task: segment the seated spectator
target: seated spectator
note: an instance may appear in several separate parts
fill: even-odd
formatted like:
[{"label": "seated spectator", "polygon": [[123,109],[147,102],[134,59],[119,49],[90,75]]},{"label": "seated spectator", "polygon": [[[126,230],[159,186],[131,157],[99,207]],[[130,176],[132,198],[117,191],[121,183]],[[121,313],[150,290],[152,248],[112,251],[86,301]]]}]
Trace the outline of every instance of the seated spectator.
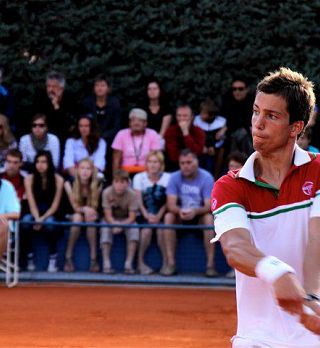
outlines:
[{"label": "seated spectator", "polygon": [[21,171],[22,163],[23,165],[22,158],[22,153],[17,149],[10,149],[6,155],[5,170],[0,174],[1,178],[6,180],[10,182],[14,187],[20,202],[25,199],[25,191],[24,182],[25,176]]},{"label": "seated spectator", "polygon": [[15,126],[13,116],[14,118],[14,108],[13,97],[9,90],[3,83],[3,68],[0,67],[0,114],[4,115],[8,118],[10,126],[13,131],[15,131]]},{"label": "seated spectator", "polygon": [[125,129],[119,131],[114,140],[112,145],[113,151],[113,172],[121,168],[132,174],[144,171],[145,169],[145,160],[148,153],[152,150],[160,150],[160,137],[154,130],[147,128],[147,115],[145,111],[141,109],[135,108],[130,111],[129,116],[129,128]]},{"label": "seated spectator", "polygon": [[[102,205],[104,209],[104,222],[118,225],[135,223],[138,209],[138,204],[136,194],[129,186],[129,174],[123,170],[114,171],[112,185],[105,189],[102,194]],[[137,246],[139,239],[139,229],[133,227],[124,229],[120,226],[115,227],[101,227],[101,237],[100,241],[102,250],[103,262],[103,272],[107,274],[113,274],[114,270],[111,263],[110,256],[111,249],[113,242],[113,235],[121,233],[125,231],[127,242],[127,253],[124,268],[124,272],[127,274],[134,274],[133,262],[137,248]]]},{"label": "seated spectator", "polygon": [[46,114],[49,131],[58,136],[62,148],[67,138],[71,135],[74,128],[75,120],[75,116],[77,113],[76,103],[73,94],[65,90],[66,80],[63,74],[58,72],[52,71],[46,76],[46,90],[36,94],[33,110],[33,114],[40,113]]},{"label": "seated spectator", "polygon": [[[75,171],[75,177],[74,182],[66,181],[64,187],[73,211],[71,221],[75,223],[87,222],[88,223],[97,221],[98,217],[99,198],[101,193],[101,186],[98,179],[97,171],[91,159],[85,158],[78,163],[78,167]],[[79,237],[82,228],[78,226],[71,226],[65,257],[65,261],[64,272],[74,272],[73,253],[75,244]],[[97,246],[96,227],[86,227],[86,234],[89,245],[90,253],[90,272],[99,272],[99,266],[97,262]]]},{"label": "seated spectator", "polygon": [[[235,171],[235,174],[242,168],[246,161],[248,157],[247,155],[238,151],[233,151],[235,152],[230,153],[227,160],[228,168],[229,171]],[[235,278],[235,273],[234,269],[230,269],[225,275],[226,278]]]},{"label": "seated spectator", "polygon": [[147,113],[147,120],[148,128],[155,130],[163,139],[166,131],[170,125],[172,120],[172,116],[165,98],[164,92],[161,86],[159,81],[156,79],[150,79],[148,84],[147,84],[145,100],[143,104],[143,108]]},{"label": "seated spectator", "polygon": [[247,154],[250,155],[253,151],[251,132],[251,126],[252,108],[254,101],[254,96],[250,92],[247,79],[243,77],[236,77],[232,80],[231,90],[224,96],[220,114],[227,118],[227,131],[228,147],[229,149],[226,154],[227,155],[231,152],[238,150]]},{"label": "seated spectator", "polygon": [[66,143],[63,161],[63,167],[71,177],[75,177],[75,170],[79,162],[80,161],[85,158],[89,158],[93,161],[94,165],[99,172],[103,173],[105,169],[106,163],[105,157],[106,153],[106,143],[99,135],[96,123],[92,116],[87,114],[79,117],[77,126],[74,138],[69,138]]},{"label": "seated spectator", "polygon": [[4,170],[5,161],[7,152],[11,149],[16,148],[17,148],[17,143],[9,127],[8,121],[7,117],[1,114],[0,115],[0,171]]},{"label": "seated spectator", "polygon": [[200,167],[208,171],[213,174],[215,171],[215,161],[217,152],[220,150],[224,143],[225,134],[227,129],[226,124],[226,119],[223,117],[218,115],[218,109],[213,101],[208,99],[200,104],[200,114],[195,117],[193,124],[198,127],[202,129],[205,133],[205,145],[203,151],[203,153],[200,158]]},{"label": "seated spectator", "polygon": [[[161,151],[152,151],[147,155],[146,162],[146,171],[135,175],[133,179],[133,187],[137,193],[140,210],[142,215],[138,217],[138,221],[144,224],[148,223],[153,224],[159,224],[163,219],[166,208],[166,189],[170,176],[170,174],[164,172],[164,157]],[[154,273],[154,270],[145,264],[144,257],[146,251],[150,244],[152,236],[152,228],[142,228],[140,232],[140,240],[138,254],[138,270],[140,274],[148,275]],[[162,256],[165,257],[163,241],[163,235],[162,230],[157,229],[157,237]]]},{"label": "seated spectator", "polygon": [[44,235],[48,244],[49,252],[49,260],[47,270],[49,272],[57,272],[57,244],[59,236],[59,232],[57,228],[51,225],[45,226],[39,224],[29,225],[22,224],[25,222],[44,222],[51,223],[56,221],[55,217],[59,207],[63,190],[63,179],[60,175],[56,174],[52,159],[51,153],[47,151],[41,150],[36,155],[34,161],[34,173],[28,175],[25,179],[25,189],[30,211],[30,214],[25,215],[21,224],[21,249],[23,259],[27,256],[28,260],[27,270],[31,271],[35,270],[34,257],[32,249],[32,239],[37,235]]},{"label": "seated spectator", "polygon": [[111,85],[109,80],[105,75],[99,74],[94,80],[93,94],[86,97],[82,102],[81,107],[84,113],[92,114],[98,125],[101,137],[105,140],[110,147],[115,136],[120,129],[121,125],[121,113],[119,100],[115,97],[109,95],[111,91]]},{"label": "seated spectator", "polygon": [[177,108],[176,113],[177,124],[171,125],[166,132],[165,134],[166,156],[167,154],[168,165],[170,170],[174,170],[178,169],[179,165],[179,158],[180,154],[183,149],[189,149],[193,152],[198,156],[202,155],[205,144],[205,134],[203,130],[198,127],[193,125],[193,116],[192,109],[187,105],[182,105]]},{"label": "seated spectator", "polygon": [[[96,76],[94,80],[93,93],[84,99],[81,105],[82,112],[92,114],[98,125],[101,137],[105,140],[107,145],[106,162],[112,164],[112,152],[111,145],[116,135],[121,128],[121,112],[119,100],[115,96],[111,96],[112,88],[110,81],[105,75],[101,74]],[[110,170],[105,173],[106,182],[111,183],[112,179],[112,171]]]},{"label": "seated spectator", "polygon": [[228,169],[229,171],[233,170],[232,171],[241,169],[245,163],[248,157],[247,155],[238,151],[233,151],[235,152],[230,153],[227,160],[228,164]]},{"label": "seated spectator", "polygon": [[8,235],[9,229],[9,224],[8,220],[18,220],[20,215],[20,206],[19,201],[14,188],[12,184],[6,180],[0,179],[0,261],[7,248]]},{"label": "seated spectator", "polygon": [[312,138],[312,128],[308,127],[307,127],[298,139],[297,143],[300,147],[306,151],[312,152],[315,153],[319,153],[319,149],[311,145],[310,145]]},{"label": "seated spectator", "polygon": [[47,120],[46,116],[43,114],[37,114],[32,118],[31,129],[31,133],[25,135],[21,137],[19,144],[19,149],[23,156],[24,169],[30,173],[33,169],[34,158],[39,151],[44,150],[49,151],[51,154],[55,168],[58,169],[60,162],[60,144],[59,140],[55,134],[48,133]]},{"label": "seated spectator", "polygon": [[[213,218],[210,212],[210,193],[212,189],[214,181],[212,176],[206,171],[198,167],[198,158],[191,150],[186,149],[181,152],[179,159],[180,170],[173,173],[170,178],[167,189],[167,212],[164,219],[165,224],[190,224],[194,225],[199,224],[213,226]],[[172,229],[163,229],[166,258],[160,273],[163,275],[170,276],[176,274],[175,245],[176,247],[176,231]],[[214,230],[203,230],[205,252],[206,250],[207,263],[206,276],[212,277],[217,275],[214,265],[214,246],[210,242],[214,235]]]}]

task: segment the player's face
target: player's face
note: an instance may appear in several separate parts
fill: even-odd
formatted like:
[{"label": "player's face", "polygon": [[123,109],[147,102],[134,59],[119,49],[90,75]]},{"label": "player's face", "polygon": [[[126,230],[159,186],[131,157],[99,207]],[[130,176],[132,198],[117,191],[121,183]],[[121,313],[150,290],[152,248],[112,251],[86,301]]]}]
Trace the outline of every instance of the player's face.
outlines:
[{"label": "player's face", "polygon": [[161,163],[157,157],[155,156],[150,156],[147,161],[146,164],[146,168],[147,172],[151,174],[155,174],[160,173],[161,169]]},{"label": "player's face", "polygon": [[96,81],[94,85],[94,92],[97,97],[104,97],[108,94],[109,88],[109,87],[106,81],[102,80],[100,81]]},{"label": "player's face", "polygon": [[78,174],[81,181],[88,181],[91,177],[93,173],[93,169],[90,163],[85,161],[84,161],[80,163],[77,170],[78,170]]},{"label": "player's face", "polygon": [[22,161],[17,157],[7,155],[5,164],[6,172],[9,176],[14,176],[18,174],[22,165]]},{"label": "player's face", "polygon": [[295,138],[301,130],[301,121],[292,123],[294,124],[289,125],[289,114],[287,110],[287,102],[280,96],[259,92],[256,96],[253,108],[252,125],[253,147],[259,152],[263,154],[270,154],[277,151],[282,150],[289,144],[289,142],[295,141]]},{"label": "player's face", "polygon": [[197,172],[198,166],[198,160],[195,158],[190,154],[186,155],[188,156],[180,156],[179,160],[179,164],[182,175],[186,177],[191,177]]}]

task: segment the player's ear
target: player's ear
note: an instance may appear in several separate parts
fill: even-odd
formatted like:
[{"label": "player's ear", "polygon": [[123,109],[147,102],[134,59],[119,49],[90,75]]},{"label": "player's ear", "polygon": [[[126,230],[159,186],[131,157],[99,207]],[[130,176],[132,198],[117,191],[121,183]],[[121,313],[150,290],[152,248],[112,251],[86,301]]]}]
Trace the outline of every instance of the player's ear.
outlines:
[{"label": "player's ear", "polygon": [[294,122],[291,126],[290,124],[290,131],[291,135],[295,137],[299,135],[302,131],[304,127],[304,122],[302,121],[298,121]]}]

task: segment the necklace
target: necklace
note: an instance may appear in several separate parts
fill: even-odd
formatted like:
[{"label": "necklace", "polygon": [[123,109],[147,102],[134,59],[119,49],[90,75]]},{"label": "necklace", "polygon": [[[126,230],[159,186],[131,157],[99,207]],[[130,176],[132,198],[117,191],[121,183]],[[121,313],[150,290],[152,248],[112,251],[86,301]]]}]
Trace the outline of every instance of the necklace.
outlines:
[{"label": "necklace", "polygon": [[145,134],[143,134],[141,142],[140,142],[139,146],[136,146],[135,140],[133,135],[131,135],[132,142],[134,150],[135,160],[135,166],[138,166],[139,161],[142,151],[142,150],[144,139]]}]

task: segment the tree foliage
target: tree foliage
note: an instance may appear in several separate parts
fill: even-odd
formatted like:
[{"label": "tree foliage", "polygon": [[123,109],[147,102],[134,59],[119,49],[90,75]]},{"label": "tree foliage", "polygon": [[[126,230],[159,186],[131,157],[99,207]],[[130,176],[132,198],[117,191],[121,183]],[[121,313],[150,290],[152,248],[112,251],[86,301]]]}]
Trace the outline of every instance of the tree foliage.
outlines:
[{"label": "tree foliage", "polygon": [[153,75],[161,80],[175,103],[182,100],[197,105],[200,100],[208,96],[215,97],[226,91],[233,76],[241,74],[250,77],[253,83],[267,72],[284,65],[299,70],[318,84],[320,78],[319,51],[319,28],[317,20],[320,12],[320,1],[281,0],[273,2],[266,0],[223,0],[219,1],[205,0],[146,1],[142,0],[78,0],[32,1],[0,2],[0,64],[5,67],[8,82],[16,94],[21,111],[30,105],[36,88],[43,86],[46,73],[53,69],[62,71],[66,74],[69,87],[79,94],[79,98],[88,90],[90,82],[97,73],[104,72],[112,78],[115,94],[121,96],[124,103],[131,106],[142,96],[146,77]]}]

